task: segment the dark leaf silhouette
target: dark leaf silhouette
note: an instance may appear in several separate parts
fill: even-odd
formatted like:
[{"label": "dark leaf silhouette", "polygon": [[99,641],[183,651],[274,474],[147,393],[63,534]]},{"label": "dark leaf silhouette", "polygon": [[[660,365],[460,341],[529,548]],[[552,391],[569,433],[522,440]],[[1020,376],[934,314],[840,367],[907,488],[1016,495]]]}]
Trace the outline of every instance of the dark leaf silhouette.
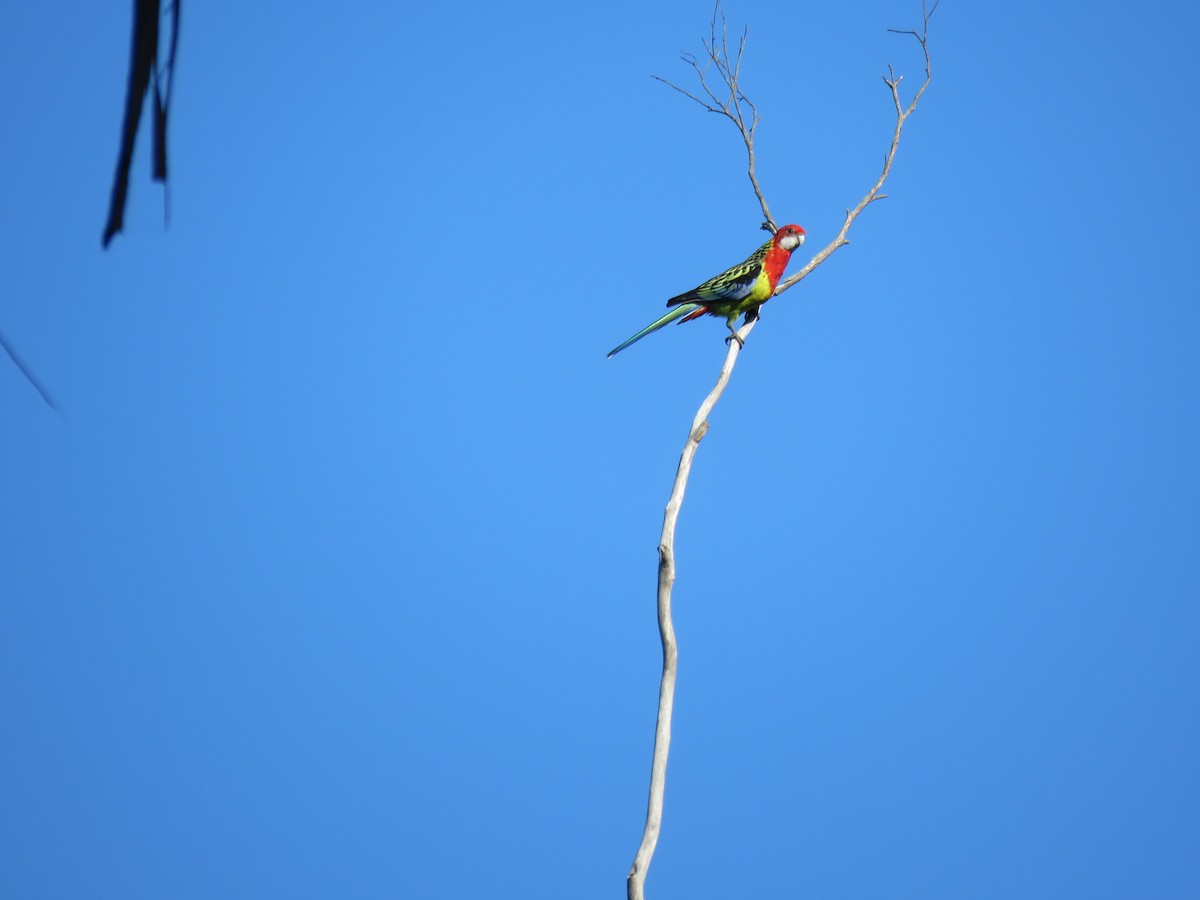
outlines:
[{"label": "dark leaf silhouette", "polygon": [[166,183],[168,173],[166,135],[179,31],[180,0],[176,0],[170,7],[172,13],[169,46],[165,63],[165,75],[158,67],[161,8],[159,0],[135,0],[129,74],[117,166],[113,182],[107,222],[102,236],[102,246],[107,247],[113,237],[122,230],[129,185],[129,175],[136,138],[147,92],[153,87],[153,179]]}]

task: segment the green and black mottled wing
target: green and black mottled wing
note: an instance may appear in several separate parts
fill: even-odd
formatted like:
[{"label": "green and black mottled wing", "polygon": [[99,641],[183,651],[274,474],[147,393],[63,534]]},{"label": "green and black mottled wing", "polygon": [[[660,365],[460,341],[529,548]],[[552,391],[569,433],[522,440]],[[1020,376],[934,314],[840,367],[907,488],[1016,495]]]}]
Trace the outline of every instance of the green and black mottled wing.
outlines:
[{"label": "green and black mottled wing", "polygon": [[667,306],[689,303],[706,304],[736,302],[742,300],[750,293],[761,274],[765,257],[772,246],[772,242],[767,242],[745,261],[710,279],[692,290],[667,300]]}]

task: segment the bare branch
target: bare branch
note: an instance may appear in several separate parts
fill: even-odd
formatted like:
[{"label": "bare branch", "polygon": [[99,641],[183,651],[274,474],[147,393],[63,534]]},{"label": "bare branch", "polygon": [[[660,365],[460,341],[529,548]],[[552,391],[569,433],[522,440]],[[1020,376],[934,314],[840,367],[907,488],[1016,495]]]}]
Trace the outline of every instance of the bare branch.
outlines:
[{"label": "bare branch", "polygon": [[[702,99],[666,79],[656,75],[652,77],[685,95],[710,112],[722,114],[734,124],[742,138],[747,150],[747,174],[763,213],[765,229],[774,232],[777,227],[757,178],[754,142],[754,134],[760,119],[757,109],[740,87],[740,71],[748,35],[748,28],[743,30],[735,56],[731,59],[729,51],[727,20],[717,0],[710,23],[710,37],[701,41],[707,60],[703,68],[692,54],[685,53],[681,56],[696,72],[701,86],[711,102]],[[722,93],[728,92],[728,98],[723,100],[709,84],[708,73],[714,67],[722,83]],[[718,17],[720,22],[720,33],[718,36]]]},{"label": "bare branch", "polygon": [[715,385],[703,402],[694,418],[683,449],[672,490],[665,510],[659,548],[658,593],[657,606],[663,662],[646,822],[641,843],[627,879],[627,900],[644,900],[644,883],[658,840],[661,828],[677,668],[678,652],[671,612],[671,594],[675,576],[674,541],[675,531],[693,461],[700,442],[709,429],[708,417],[727,386],[742,344],[757,322],[753,318],[738,330],[738,339],[730,341],[725,361]]},{"label": "bare branch", "polygon": [[932,76],[931,60],[927,38],[929,21],[941,0],[936,0],[931,7],[922,1],[922,23],[920,31],[914,30],[900,31],[888,29],[895,33],[912,35],[920,44],[924,58],[924,80],[906,107],[902,100],[899,88],[903,77],[895,74],[892,66],[888,65],[888,74],[882,77],[891,94],[896,112],[896,119],[892,139],[879,176],[871,188],[853,209],[847,210],[842,226],[835,238],[798,271],[780,283],[773,294],[777,296],[800,282],[837,250],[849,243],[847,235],[854,222],[868,205],[887,196],[880,192],[889,175],[897,152],[904,124],[917,107],[919,101],[930,84]]},{"label": "bare branch", "polygon": [[[665,513],[660,543],[657,606],[663,661],[647,814],[642,840],[627,880],[627,900],[644,900],[644,884],[661,829],[678,657],[678,649],[671,614],[671,594],[675,578],[674,535],[690,472],[699,443],[708,431],[708,417],[725,390],[743,343],[757,322],[757,310],[751,310],[730,346],[716,384],[700,406],[689,431]],[[703,43],[709,59],[703,69],[691,54],[683,57],[694,68],[709,102],[657,76],[652,76],[690,98],[710,112],[722,113],[736,125],[747,149],[748,173],[765,218],[764,229],[777,230],[755,174],[754,133],[760,118],[757,109],[741,90],[739,79],[747,32],[743,32],[735,59],[729,60],[726,20],[717,0],[710,26],[710,40]],[[869,204],[887,197],[882,191],[894,161],[905,121],[915,110],[931,80],[931,61],[927,43],[928,23],[940,0],[930,7],[922,0],[922,29],[900,32],[914,35],[920,44],[925,59],[925,79],[906,107],[900,98],[900,80],[890,65],[883,79],[891,94],[896,111],[896,127],[878,179],[854,208],[848,209],[839,234],[803,268],[776,288],[777,295],[799,282],[839,248],[848,244],[847,233],[856,219]],[[714,65],[730,97],[723,102],[708,84],[707,72]],[[721,18],[721,40],[717,43],[717,16]]]},{"label": "bare branch", "polygon": [[723,113],[722,109],[713,106],[691,93],[675,84],[657,75],[651,75],[652,78],[663,83],[688,97],[706,109],[707,111],[717,113]]}]

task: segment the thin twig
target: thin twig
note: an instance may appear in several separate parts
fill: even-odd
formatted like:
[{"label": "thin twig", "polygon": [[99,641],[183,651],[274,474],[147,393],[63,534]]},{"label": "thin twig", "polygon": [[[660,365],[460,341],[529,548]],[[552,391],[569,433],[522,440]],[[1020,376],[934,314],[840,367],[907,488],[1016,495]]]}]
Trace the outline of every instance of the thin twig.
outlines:
[{"label": "thin twig", "polygon": [[922,1],[922,31],[888,29],[894,33],[909,34],[917,39],[923,52],[925,78],[908,105],[904,106],[898,90],[903,76],[897,76],[889,65],[887,75],[882,76],[891,93],[896,113],[896,118],[892,139],[879,176],[871,188],[855,207],[847,210],[842,226],[835,238],[818,253],[803,267],[780,283],[774,292],[776,296],[791,288],[806,277],[838,249],[850,243],[846,236],[857,217],[872,203],[887,198],[881,191],[889,175],[898,149],[904,124],[917,107],[919,101],[930,84],[932,75],[931,60],[927,40],[928,22],[941,0],[936,0],[930,8]]},{"label": "thin twig", "polygon": [[2,333],[0,333],[0,349],[3,349],[15,366],[50,408],[62,415],[49,392]]},{"label": "thin twig", "polygon": [[[775,222],[757,178],[754,144],[754,137],[760,118],[757,108],[740,87],[740,70],[749,30],[744,28],[735,56],[731,59],[729,54],[726,18],[717,0],[710,24],[710,38],[702,41],[707,58],[703,67],[690,52],[681,56],[695,71],[701,86],[710,100],[705,100],[666,79],[656,75],[652,77],[685,95],[708,111],[723,115],[733,123],[741,135],[747,152],[747,173],[756,197],[760,204],[764,218],[763,228],[773,233],[776,229]],[[708,83],[708,70],[714,66],[729,97],[722,99]],[[717,25],[718,17],[722,26],[718,44]]]}]

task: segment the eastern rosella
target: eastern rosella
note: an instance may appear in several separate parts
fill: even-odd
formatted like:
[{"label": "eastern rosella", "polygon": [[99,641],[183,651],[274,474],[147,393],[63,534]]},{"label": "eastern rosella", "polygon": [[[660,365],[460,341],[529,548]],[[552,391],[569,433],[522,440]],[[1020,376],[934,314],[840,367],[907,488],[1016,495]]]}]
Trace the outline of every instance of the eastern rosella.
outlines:
[{"label": "eastern rosella", "polygon": [[800,225],[791,224],[779,228],[771,239],[743,262],[714,277],[692,290],[667,300],[667,305],[677,307],[640,331],[608,353],[609,358],[649,334],[676,320],[683,323],[706,313],[725,318],[733,339],[737,339],[736,321],[741,313],[754,311],[772,296],[793,251],[804,243],[806,232]]}]

